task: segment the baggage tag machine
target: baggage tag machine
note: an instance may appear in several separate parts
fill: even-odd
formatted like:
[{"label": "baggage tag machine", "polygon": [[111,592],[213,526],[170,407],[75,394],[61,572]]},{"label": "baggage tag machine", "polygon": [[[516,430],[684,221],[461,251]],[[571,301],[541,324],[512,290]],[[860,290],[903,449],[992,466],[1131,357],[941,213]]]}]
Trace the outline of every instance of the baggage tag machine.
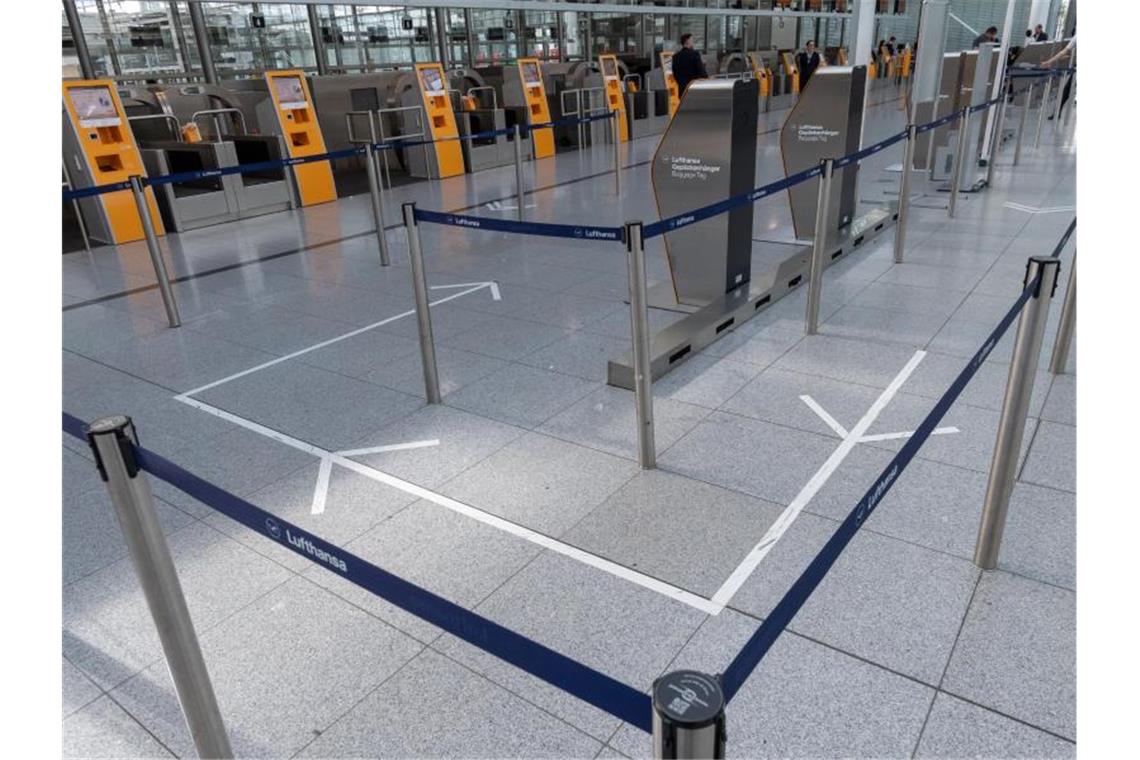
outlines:
[{"label": "baggage tag machine", "polygon": [[[74,189],[86,188],[129,180],[130,176],[146,176],[143,162],[121,102],[111,80],[85,80],[63,82],[63,145]],[[91,238],[109,244],[125,243],[142,239],[145,235],[131,190],[122,190],[78,199]],[[145,188],[144,192],[156,234],[163,234],[164,229],[152,188]]]},{"label": "baggage tag machine", "polygon": [[601,54],[598,58],[609,110],[618,112],[618,128],[621,143],[627,141],[629,133],[624,95],[621,80],[620,72],[616,55],[610,54]]},{"label": "baggage tag machine", "polygon": [[[299,70],[265,71],[266,83],[271,97],[258,107],[259,123],[274,128],[283,136],[286,152],[290,158],[303,158],[327,152],[304,73]],[[337,198],[331,165],[327,160],[295,164],[292,169],[301,206],[307,206],[333,201]],[[263,115],[263,110],[272,108],[272,114]]]},{"label": "baggage tag machine", "polygon": [[[547,123],[551,121],[549,106],[542,77],[539,61],[535,58],[520,58],[517,62],[522,89],[522,94],[527,109],[528,125]],[[547,127],[530,131],[533,159],[552,157],[555,152],[553,128]]]},{"label": "baggage tag machine", "polygon": [[438,178],[454,177],[464,173],[464,164],[462,150],[458,140],[458,129],[442,65],[438,63],[421,63],[414,65],[426,121],[425,127],[429,138],[436,141],[428,146],[428,156],[434,155],[435,167],[428,173]]}]

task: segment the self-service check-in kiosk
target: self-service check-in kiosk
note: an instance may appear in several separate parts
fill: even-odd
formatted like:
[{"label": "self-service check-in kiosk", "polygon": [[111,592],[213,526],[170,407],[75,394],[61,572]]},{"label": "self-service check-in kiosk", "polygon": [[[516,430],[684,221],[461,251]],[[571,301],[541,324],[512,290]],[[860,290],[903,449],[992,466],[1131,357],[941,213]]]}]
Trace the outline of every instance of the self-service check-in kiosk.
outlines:
[{"label": "self-service check-in kiosk", "polygon": [[796,65],[795,60],[794,51],[789,50],[780,52],[780,57],[787,81],[786,86],[785,94],[789,93],[794,96],[798,95],[801,91],[800,80],[800,74]]},{"label": "self-service check-in kiosk", "polygon": [[[861,142],[866,76],[866,67],[836,67],[818,68],[787,118],[781,132],[780,139],[785,175],[791,175],[819,165],[823,159],[840,157],[859,151]],[[853,221],[857,202],[857,182],[859,165],[855,163],[838,170],[831,186],[829,238]],[[789,197],[796,237],[805,240],[813,239],[817,233],[815,223],[818,200],[817,184],[813,182],[803,182],[788,189]]]},{"label": "self-service check-in kiosk", "polygon": [[[457,176],[465,172],[461,147],[458,141],[458,130],[451,100],[447,92],[446,81],[442,65],[438,63],[417,63],[415,67],[420,102],[424,110],[427,135],[426,139],[435,141],[426,155],[436,164],[429,171],[429,176],[444,178]],[[409,157],[423,154],[412,151]]]},{"label": "self-service check-in kiosk", "polygon": [[758,51],[751,51],[746,53],[746,58],[752,72],[753,78],[759,82],[759,97],[764,98],[769,98],[772,94],[772,89],[773,81],[771,69],[767,66],[766,62]]},{"label": "self-service check-in kiosk", "polygon": [[[73,188],[78,189],[126,181],[133,176],[146,176],[144,165],[120,99],[111,80],[84,80],[63,82],[63,147]],[[119,244],[142,239],[145,235],[131,190],[121,190],[79,199],[80,208],[92,239],[109,244]],[[146,187],[145,192],[152,223],[157,234],[162,234],[164,229],[152,189]]]},{"label": "self-service check-in kiosk", "polygon": [[601,54],[598,58],[606,100],[609,110],[618,112],[618,129],[622,143],[627,141],[629,133],[628,118],[621,75],[616,55],[610,54]]},{"label": "self-service check-in kiosk", "polygon": [[[258,107],[258,121],[262,126],[282,135],[289,158],[303,158],[325,153],[326,149],[313,101],[303,72],[299,70],[265,71],[270,98]],[[292,169],[297,193],[302,207],[336,200],[337,196],[331,167],[328,161],[313,161],[294,165]]]},{"label": "self-service check-in kiosk", "polygon": [[[521,101],[526,105],[526,125],[550,123],[551,118],[548,101],[539,62],[536,58],[519,58],[517,63]],[[533,158],[547,158],[554,155],[555,149],[553,129],[549,127],[532,130],[528,130],[531,142]]]},{"label": "self-service check-in kiosk", "polygon": [[668,112],[671,118],[675,113],[680,101],[679,87],[673,74],[672,61],[674,53],[670,51],[661,51],[659,55],[660,67],[651,71],[648,77],[650,90],[659,91],[663,89],[666,93],[668,106]]}]

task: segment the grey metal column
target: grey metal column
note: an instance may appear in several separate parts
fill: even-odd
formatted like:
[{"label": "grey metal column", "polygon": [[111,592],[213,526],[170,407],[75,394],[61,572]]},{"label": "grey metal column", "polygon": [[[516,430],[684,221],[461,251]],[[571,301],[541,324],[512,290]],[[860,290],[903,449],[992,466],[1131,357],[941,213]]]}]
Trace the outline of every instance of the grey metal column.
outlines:
[{"label": "grey metal column", "polygon": [[218,84],[218,77],[214,66],[205,17],[200,2],[194,1],[188,4],[192,29],[198,50],[204,78],[208,84]]},{"label": "grey metal column", "polygon": [[834,159],[826,159],[821,162],[822,171],[819,177],[817,203],[811,259],[807,300],[807,311],[805,321],[805,334],[810,335],[818,334],[818,326],[825,252],[827,243],[829,211],[834,165]]},{"label": "grey metal column", "polygon": [[525,197],[524,182],[524,178],[522,166],[522,133],[520,125],[517,122],[514,127],[513,141],[516,184],[516,188],[517,216],[519,221],[523,221],[524,217]]},{"label": "grey metal column", "polygon": [[442,403],[430,313],[430,305],[422,254],[422,247],[417,223],[415,219],[415,203],[404,203],[402,209],[405,228],[407,232],[413,285],[423,368],[426,400],[432,404]]},{"label": "grey metal column", "polygon": [[372,209],[378,242],[382,266],[390,266],[390,256],[386,236],[382,195],[378,178],[377,160],[373,143],[369,142],[366,146],[365,161]]},{"label": "grey metal column", "polygon": [[307,9],[308,19],[314,50],[316,60],[317,72],[320,75],[327,75],[328,69],[324,41],[321,35],[320,22],[315,4],[308,4]]},{"label": "grey metal column", "polygon": [[1076,258],[1075,254],[1070,268],[1065,297],[1063,302],[1058,331],[1050,363],[1050,370],[1052,374],[1063,374],[1067,365],[1070,348],[1075,326],[1076,310]]},{"label": "grey metal column", "polygon": [[898,210],[894,246],[894,263],[902,263],[904,255],[907,218],[909,214],[910,192],[910,183],[917,132],[915,124],[909,124],[905,145],[899,191]]},{"label": "grey metal column", "polygon": [[1016,138],[1013,165],[1017,166],[1020,161],[1023,136],[1029,109],[1035,87],[1035,84],[1030,84],[1024,91],[1024,98]]},{"label": "grey metal column", "polygon": [[628,259],[632,345],[638,448],[638,460],[642,469],[654,469],[656,464],[650,343],[652,339],[649,323],[645,257],[642,222],[628,222],[625,226],[625,231]]},{"label": "grey metal column", "polygon": [[1041,137],[1043,131],[1049,99],[1051,95],[1053,82],[1053,78],[1050,74],[1046,79],[1044,90],[1039,107],[1038,119],[1034,142],[1034,149],[1039,149]]},{"label": "grey metal column", "polygon": [[112,31],[102,0],[96,0],[96,6],[106,43],[113,76],[121,76],[122,72]]},{"label": "grey metal column", "polygon": [[176,301],[171,288],[167,271],[151,218],[141,177],[133,175],[130,179],[132,193],[143,230],[146,243],[170,327],[179,327],[181,323]]},{"label": "grey metal column", "polygon": [[193,69],[189,54],[189,50],[177,2],[171,0],[168,2],[169,10],[169,16],[172,29],[183,65],[183,68],[186,73],[192,73]]},{"label": "grey metal column", "polygon": [[1057,281],[1059,261],[1050,257],[1031,257],[1027,268],[1026,283],[1038,282],[1034,293],[1024,306],[1019,319],[997,435],[988,477],[987,489],[974,557],[975,564],[984,569],[992,569],[996,567],[1010,499],[1015,479],[1030,401],[1050,303]]},{"label": "grey metal column", "polygon": [[654,760],[723,760],[726,756],[726,725],[725,710],[726,700],[718,678],[698,671],[678,670],[666,674],[654,682],[652,692],[652,752]]},{"label": "grey metal column", "polygon": [[467,8],[464,11],[464,19],[467,42],[468,56],[467,65],[471,67],[475,67],[476,55],[476,38],[473,29],[473,18],[471,9]]},{"label": "grey metal column", "polygon": [[94,69],[86,42],[80,17],[74,0],[63,0],[63,6],[72,38],[82,77],[86,79],[94,79],[96,75]]},{"label": "grey metal column", "polygon": [[958,125],[958,136],[955,159],[951,181],[948,206],[948,218],[954,218],[964,167],[967,163],[966,155],[970,120],[969,107],[963,109]]},{"label": "grey metal column", "polygon": [[156,629],[187,725],[199,756],[203,758],[232,758],[233,754],[209,675],[174,564],[156,513],[149,483],[136,458],[137,437],[130,417],[119,415],[96,420],[87,428],[87,437],[101,476],[107,486],[123,536]]},{"label": "grey metal column", "polygon": [[435,11],[435,22],[438,44],[440,55],[440,62],[445,71],[450,67],[450,61],[448,40],[446,10],[438,7]]}]

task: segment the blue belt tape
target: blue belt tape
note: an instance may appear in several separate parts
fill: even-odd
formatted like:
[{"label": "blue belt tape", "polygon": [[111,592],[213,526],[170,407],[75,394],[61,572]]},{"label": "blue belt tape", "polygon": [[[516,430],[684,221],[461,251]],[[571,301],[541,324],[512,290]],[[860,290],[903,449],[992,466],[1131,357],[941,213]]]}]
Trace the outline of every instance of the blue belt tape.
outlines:
[{"label": "blue belt tape", "polygon": [[85,188],[74,189],[63,191],[62,196],[62,201],[67,201],[104,194],[104,193],[122,191],[131,189],[131,184],[128,180],[119,182]]},{"label": "blue belt tape", "polygon": [[1076,228],[1077,220],[1075,216],[1074,218],[1054,249],[1050,255],[1053,258],[1058,258],[1071,237]]},{"label": "blue belt tape", "polygon": [[920,126],[916,127],[916,134],[921,134],[933,130],[950,123],[960,118],[963,111],[956,111],[944,117]]},{"label": "blue belt tape", "polygon": [[855,534],[888,492],[962,392],[1021,311],[1023,306],[1036,290],[1040,280],[1039,275],[1024,290],[984,343],[942,396],[914,433],[895,456],[804,571],[775,606],[725,671],[722,680],[726,699],[731,700],[826,575]]},{"label": "blue belt tape", "polygon": [[510,232],[537,236],[621,242],[624,228],[513,221],[425,210],[417,207],[415,211],[416,221],[480,230]]},{"label": "blue belt tape", "polygon": [[[651,732],[651,701],[648,695],[399,577],[260,508],[179,467],[161,456],[140,447],[135,447],[136,460],[143,469],[255,532],[267,537],[304,558],[414,615],[473,645],[646,732]],[[82,421],[64,412],[63,431],[86,440],[86,427]]]},{"label": "blue belt tape", "polygon": [[908,129],[903,131],[881,142],[868,147],[857,152],[838,159],[834,162],[834,168],[841,168],[857,162],[888,148],[901,141],[906,139],[908,135]]}]

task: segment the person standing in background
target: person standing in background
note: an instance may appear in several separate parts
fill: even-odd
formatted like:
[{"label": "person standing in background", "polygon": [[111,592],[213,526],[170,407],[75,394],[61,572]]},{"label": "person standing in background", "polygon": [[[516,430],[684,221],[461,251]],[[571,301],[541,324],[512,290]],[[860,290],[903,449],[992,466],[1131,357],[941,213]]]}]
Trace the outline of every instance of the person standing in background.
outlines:
[{"label": "person standing in background", "polygon": [[998,31],[996,26],[991,26],[973,40],[972,47],[976,49],[983,43],[996,42],[998,41],[997,35]]},{"label": "person standing in background", "polygon": [[681,49],[672,58],[673,77],[676,81],[679,93],[683,94],[690,82],[694,80],[708,77],[703,60],[699,52],[695,50],[691,34],[687,33],[680,37]]},{"label": "person standing in background", "polygon": [[1048,36],[1044,30],[1042,24],[1037,24],[1034,31],[1033,37],[1035,42],[1043,42],[1048,40]]},{"label": "person standing in background", "polygon": [[799,72],[801,92],[814,72],[821,64],[821,57],[817,51],[813,39],[806,42],[804,51],[798,54],[796,58],[796,65]]}]

